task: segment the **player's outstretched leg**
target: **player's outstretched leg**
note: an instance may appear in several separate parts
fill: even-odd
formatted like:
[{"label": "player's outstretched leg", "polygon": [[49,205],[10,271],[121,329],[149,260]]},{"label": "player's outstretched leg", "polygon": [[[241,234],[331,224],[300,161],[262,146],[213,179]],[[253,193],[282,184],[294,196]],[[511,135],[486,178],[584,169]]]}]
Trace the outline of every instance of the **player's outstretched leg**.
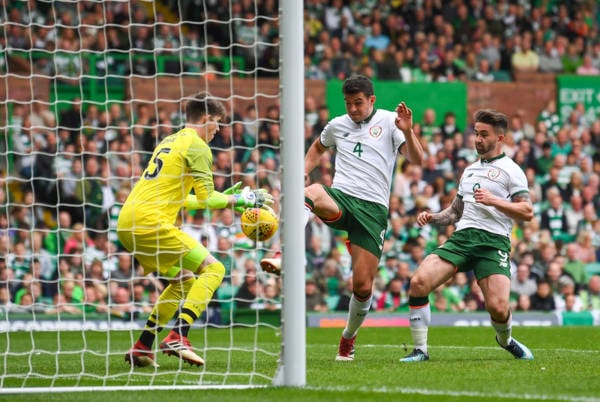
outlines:
[{"label": "player's outstretched leg", "polygon": [[354,359],[354,355],[355,351],[354,346],[356,336],[349,339],[344,338],[342,335],[339,344],[338,353],[336,357],[336,361],[351,361]]},{"label": "player's outstretched leg", "polygon": [[428,296],[421,297],[409,297],[409,301],[410,311],[409,316],[411,335],[413,340],[414,348],[410,354],[400,359],[400,362],[408,363],[413,362],[420,362],[429,360],[427,345],[428,327],[431,320],[431,311]]},{"label": "player's outstretched leg", "polygon": [[513,338],[511,340],[507,346],[502,346],[499,342],[497,336],[496,341],[501,347],[509,352],[517,359],[529,360],[533,360],[534,357],[530,349]]},{"label": "player's outstretched leg", "polygon": [[145,367],[149,366],[154,367],[158,367],[160,366],[156,363],[154,354],[151,349],[144,345],[138,340],[126,354],[125,357],[125,361],[129,363],[131,366],[140,367]]},{"label": "player's outstretched leg", "polygon": [[400,359],[400,362],[418,362],[425,361],[429,360],[429,355],[425,352],[420,349],[416,348],[411,352],[411,353],[404,357]]},{"label": "player's outstretched leg", "polygon": [[263,271],[278,275],[282,274],[281,273],[281,253],[277,252],[272,258],[264,258],[260,261],[260,265]]},{"label": "player's outstretched leg", "polygon": [[175,356],[186,362],[187,362],[193,365],[201,366],[205,364],[204,360],[194,352],[190,342],[187,337],[183,336],[172,330],[164,340],[160,344],[160,349],[166,354],[170,356]]}]

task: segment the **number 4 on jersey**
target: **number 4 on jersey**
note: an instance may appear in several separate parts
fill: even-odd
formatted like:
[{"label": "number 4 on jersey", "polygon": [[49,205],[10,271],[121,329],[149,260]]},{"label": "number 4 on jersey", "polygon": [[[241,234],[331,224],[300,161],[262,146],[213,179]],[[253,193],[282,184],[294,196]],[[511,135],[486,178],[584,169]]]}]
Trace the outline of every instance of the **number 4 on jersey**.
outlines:
[{"label": "number 4 on jersey", "polygon": [[361,143],[359,142],[354,146],[353,151],[353,153],[357,154],[357,155],[360,159],[362,156],[362,152],[363,152]]}]

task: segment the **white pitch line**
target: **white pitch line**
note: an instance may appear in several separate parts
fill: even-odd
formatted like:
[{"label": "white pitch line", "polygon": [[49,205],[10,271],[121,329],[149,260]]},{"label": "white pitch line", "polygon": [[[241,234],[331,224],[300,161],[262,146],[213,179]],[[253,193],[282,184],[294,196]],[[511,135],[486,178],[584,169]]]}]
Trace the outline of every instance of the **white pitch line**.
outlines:
[{"label": "white pitch line", "polygon": [[[432,345],[428,345],[428,349],[448,349],[452,350],[453,349],[462,350],[464,349],[471,350],[475,349],[480,350],[496,350],[500,347],[496,346],[468,346],[446,345]],[[556,348],[536,348],[529,346],[534,351],[550,352],[573,353],[600,353],[600,349],[578,349]],[[364,348],[395,348],[404,349],[404,344],[398,344],[394,345],[388,344],[381,345],[377,344],[370,344],[362,345],[362,344],[357,347]],[[412,345],[409,344],[405,344],[408,349]]]},{"label": "white pitch line", "polygon": [[361,387],[357,388],[345,387],[307,387],[303,389],[330,391],[355,391],[383,393],[393,393],[444,396],[463,397],[486,398],[509,399],[538,400],[556,400],[572,402],[600,402],[600,398],[581,396],[580,397],[569,395],[547,395],[539,394],[507,393],[488,393],[473,391],[434,390],[430,389],[425,389],[401,387],[383,387],[373,388]]}]

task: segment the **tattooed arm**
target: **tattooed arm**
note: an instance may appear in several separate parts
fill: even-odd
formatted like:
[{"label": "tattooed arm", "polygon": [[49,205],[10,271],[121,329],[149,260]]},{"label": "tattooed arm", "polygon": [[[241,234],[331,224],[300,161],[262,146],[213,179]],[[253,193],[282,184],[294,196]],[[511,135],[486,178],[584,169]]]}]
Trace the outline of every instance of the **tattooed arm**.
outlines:
[{"label": "tattooed arm", "polygon": [[485,189],[477,189],[474,195],[475,201],[485,205],[492,206],[509,217],[516,220],[523,221],[530,221],[533,217],[533,209],[529,194],[528,192],[522,192],[513,196],[510,201],[495,196]]},{"label": "tattooed arm", "polygon": [[463,200],[459,197],[455,197],[452,203],[449,207],[438,213],[422,212],[417,216],[417,222],[419,226],[423,226],[428,223],[436,224],[442,226],[447,226],[453,224],[458,221],[461,217],[463,212],[464,206]]}]

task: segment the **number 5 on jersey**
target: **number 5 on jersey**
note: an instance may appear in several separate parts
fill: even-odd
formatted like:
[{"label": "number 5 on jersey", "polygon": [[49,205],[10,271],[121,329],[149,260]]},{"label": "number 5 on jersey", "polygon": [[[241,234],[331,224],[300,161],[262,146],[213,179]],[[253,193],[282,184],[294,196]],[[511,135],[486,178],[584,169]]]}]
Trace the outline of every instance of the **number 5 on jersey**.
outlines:
[{"label": "number 5 on jersey", "polygon": [[171,150],[171,148],[163,148],[159,150],[151,161],[151,164],[154,164],[155,166],[154,170],[151,172],[147,170],[151,167],[149,165],[144,175],[144,178],[148,180],[155,178],[159,173],[163,166],[163,160],[159,157],[163,153],[169,153]]}]

